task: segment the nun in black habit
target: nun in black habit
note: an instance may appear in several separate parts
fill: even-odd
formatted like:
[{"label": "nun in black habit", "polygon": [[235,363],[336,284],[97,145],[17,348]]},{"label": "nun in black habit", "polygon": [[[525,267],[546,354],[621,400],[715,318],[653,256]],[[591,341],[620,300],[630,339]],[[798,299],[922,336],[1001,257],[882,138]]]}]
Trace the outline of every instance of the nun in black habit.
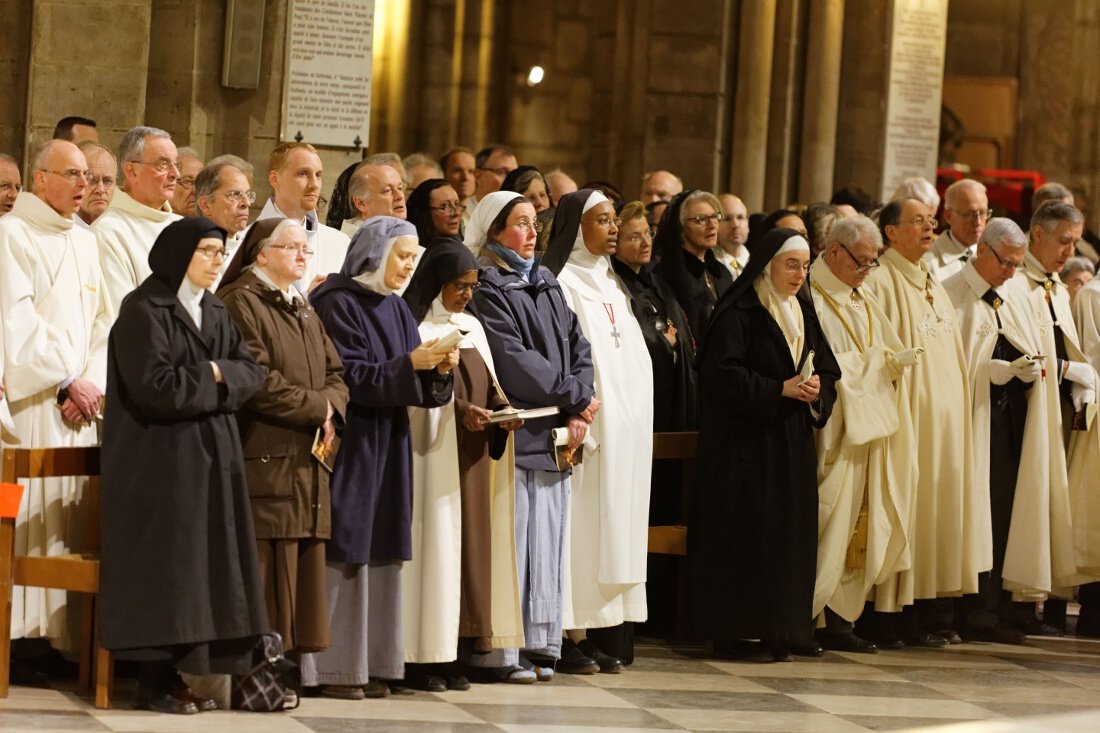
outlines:
[{"label": "nun in black habit", "polygon": [[[791,229],[776,229],[764,237],[741,277],[723,295],[698,346],[700,402],[699,440],[688,546],[689,581],[694,620],[702,633],[715,640],[719,652],[758,661],[784,661],[792,652],[814,654],[812,606],[816,566],[818,493],[813,429],[823,427],[830,416],[840,371],[811,305],[794,296],[804,280],[810,252],[806,239]],[[799,374],[812,351],[813,376],[804,384]]]},{"label": "nun in black habit", "polygon": [[176,672],[242,674],[249,670],[256,637],[269,629],[235,412],[261,387],[265,371],[252,359],[221,301],[207,291],[220,271],[226,232],[209,219],[197,217],[175,221],[160,233],[148,257],[152,275],[124,300],[110,336],[102,461],[102,546],[99,602],[102,644],[120,657],[142,662],[134,707],[185,715],[216,707],[213,701],[195,696]]},{"label": "nun in black habit", "polygon": [[732,277],[728,269],[716,257],[712,249],[706,249],[702,260],[684,247],[685,227],[681,220],[681,211],[689,201],[711,195],[697,190],[689,190],[676,195],[666,208],[653,244],[654,251],[660,259],[655,269],[668,284],[686,315],[694,338],[697,342],[705,330],[707,321],[718,299],[731,284]]}]

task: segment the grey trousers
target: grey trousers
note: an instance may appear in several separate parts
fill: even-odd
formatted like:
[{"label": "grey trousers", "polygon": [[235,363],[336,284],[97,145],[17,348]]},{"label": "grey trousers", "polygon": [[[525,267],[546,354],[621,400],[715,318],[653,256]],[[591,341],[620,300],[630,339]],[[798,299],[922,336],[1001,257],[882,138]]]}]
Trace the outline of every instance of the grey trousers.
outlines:
[{"label": "grey trousers", "polygon": [[322,652],[301,655],[302,686],[333,685],[365,685],[370,678],[399,679],[404,678],[404,659],[401,608],[401,562],[375,565],[350,565],[343,563],[326,563],[325,577],[332,645]]}]

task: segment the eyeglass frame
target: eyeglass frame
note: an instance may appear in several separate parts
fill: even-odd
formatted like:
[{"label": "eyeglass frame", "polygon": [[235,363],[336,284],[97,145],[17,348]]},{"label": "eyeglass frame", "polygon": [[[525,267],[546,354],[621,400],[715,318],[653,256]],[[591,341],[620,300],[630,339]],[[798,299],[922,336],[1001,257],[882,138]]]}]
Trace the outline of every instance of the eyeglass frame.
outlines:
[{"label": "eyeglass frame", "polygon": [[882,265],[877,257],[873,258],[869,264],[862,264],[848,248],[848,247],[838,241],[836,243],[849,257],[856,266],[856,273],[862,273],[869,272]]},{"label": "eyeglass frame", "polygon": [[987,243],[982,242],[993,255],[1001,269],[1006,270],[1010,269],[1014,271],[1025,265],[1024,261],[1018,262],[1020,263],[1007,262],[1001,258],[1001,257],[993,247]]},{"label": "eyeglass frame", "polygon": [[451,214],[457,213],[460,214],[464,212],[468,207],[462,203],[445,202],[445,203],[439,206],[428,206],[430,210],[445,212]]},{"label": "eyeglass frame", "polygon": [[581,219],[581,224],[589,224],[605,230],[609,229],[613,223],[618,230],[622,225],[622,221],[621,217],[609,217],[603,214],[599,219],[586,221]]},{"label": "eyeglass frame", "polygon": [[[84,176],[89,188],[94,189],[102,182],[105,188],[112,188],[117,186],[118,180],[117,176],[110,175],[102,176],[97,175],[87,171]],[[109,178],[110,183],[106,183]]]},{"label": "eyeglass frame", "polygon": [[212,261],[219,256],[224,260],[228,255],[228,251],[226,247],[214,247],[213,245],[197,246],[195,251],[203,254],[207,259]]},{"label": "eyeglass frame", "polygon": [[36,169],[46,173],[54,174],[66,179],[72,184],[76,184],[78,180],[82,180],[87,184],[88,177],[91,172],[87,170],[67,169],[63,171],[56,171],[49,169]]},{"label": "eyeglass frame", "polygon": [[954,214],[959,216],[969,221],[974,222],[981,220],[987,221],[992,217],[994,213],[992,209],[988,208],[983,211],[972,211],[962,212],[946,206],[946,210],[950,211]]},{"label": "eyeglass frame", "polygon": [[528,229],[533,229],[537,234],[543,232],[546,223],[537,220],[530,222],[524,219],[521,219],[515,223],[511,225],[522,231],[526,234]]},{"label": "eyeglass frame", "polygon": [[639,244],[640,242],[634,239],[635,237],[652,242],[655,236],[652,230],[646,229],[639,232],[634,232],[625,239],[633,244]]},{"label": "eyeglass frame", "polygon": [[289,252],[293,251],[296,256],[300,255],[305,259],[309,259],[315,254],[315,250],[305,247],[286,244],[277,244],[273,243],[268,245],[263,249],[277,249]]},{"label": "eyeglass frame", "polygon": [[481,281],[476,281],[472,283],[462,283],[458,281],[451,281],[445,284],[451,287],[459,294],[468,293],[472,296],[473,292],[481,287]]},{"label": "eyeglass frame", "polygon": [[690,222],[698,226],[706,226],[706,222],[714,222],[716,226],[721,224],[725,219],[724,215],[720,213],[716,213],[711,215],[698,215],[691,217],[686,217],[684,220],[685,223]]},{"label": "eyeglass frame", "polygon": [[936,217],[933,215],[928,217],[918,216],[912,219],[898,222],[898,225],[906,224],[916,226],[923,229],[926,224],[931,223],[932,231],[936,231],[939,227],[939,223]]},{"label": "eyeglass frame", "polygon": [[144,165],[152,168],[160,175],[164,175],[168,173],[170,169],[174,168],[177,174],[177,180],[181,171],[181,167],[178,161],[171,161],[165,158],[161,158],[153,162],[148,162],[141,160],[131,160],[126,162]]},{"label": "eyeglass frame", "polygon": [[5,183],[0,183],[0,192],[5,192],[10,190],[16,194],[18,194],[23,191],[23,187],[21,183],[3,182]]},{"label": "eyeglass frame", "polygon": [[247,191],[230,190],[229,192],[215,191],[210,194],[205,195],[204,198],[211,198],[218,195],[223,196],[234,204],[239,204],[241,196],[245,198],[250,206],[255,203],[257,196],[256,192],[251,189]]}]

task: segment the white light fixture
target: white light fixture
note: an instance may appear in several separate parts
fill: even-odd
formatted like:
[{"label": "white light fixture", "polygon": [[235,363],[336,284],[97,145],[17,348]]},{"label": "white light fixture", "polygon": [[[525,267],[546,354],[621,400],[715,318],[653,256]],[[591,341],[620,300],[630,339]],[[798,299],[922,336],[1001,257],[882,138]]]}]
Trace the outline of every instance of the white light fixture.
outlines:
[{"label": "white light fixture", "polygon": [[543,67],[536,65],[531,67],[527,76],[527,84],[530,88],[536,86],[543,81],[545,74]]}]

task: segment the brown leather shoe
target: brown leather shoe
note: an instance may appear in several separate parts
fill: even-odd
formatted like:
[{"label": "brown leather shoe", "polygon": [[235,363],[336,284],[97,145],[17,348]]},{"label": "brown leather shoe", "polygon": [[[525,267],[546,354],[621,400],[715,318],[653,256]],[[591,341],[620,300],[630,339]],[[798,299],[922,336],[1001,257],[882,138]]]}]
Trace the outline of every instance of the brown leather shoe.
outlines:
[{"label": "brown leather shoe", "polygon": [[168,692],[156,693],[140,686],[136,689],[132,704],[133,708],[139,710],[149,710],[161,713],[181,715],[197,714],[200,710],[195,704],[189,700],[178,699]]}]

